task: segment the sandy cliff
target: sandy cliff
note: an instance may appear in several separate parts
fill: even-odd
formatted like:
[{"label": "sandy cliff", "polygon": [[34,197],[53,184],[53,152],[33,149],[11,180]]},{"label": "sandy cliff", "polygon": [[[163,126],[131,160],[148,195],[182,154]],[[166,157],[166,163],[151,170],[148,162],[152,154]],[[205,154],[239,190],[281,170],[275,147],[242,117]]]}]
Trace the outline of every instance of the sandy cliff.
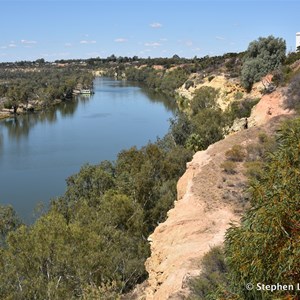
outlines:
[{"label": "sandy cliff", "polygon": [[224,239],[224,235],[231,222],[239,220],[245,204],[242,197],[246,179],[243,173],[243,164],[239,164],[239,172],[234,175],[225,175],[220,166],[225,158],[225,152],[236,144],[246,145],[254,142],[261,131],[273,132],[281,118],[280,116],[293,113],[285,110],[282,106],[283,97],[281,91],[275,91],[274,93],[264,96],[254,110],[250,120],[251,127],[247,130],[239,131],[212,145],[206,150],[195,154],[192,161],[187,166],[187,170],[178,183],[178,198],[173,209],[169,211],[167,220],[158,226],[154,232],[149,238],[151,245],[151,256],[146,263],[146,267],[149,274],[148,285],[143,297],[148,300],[185,299],[188,294],[187,279],[199,273],[201,269],[199,262],[203,256],[212,246],[221,244]]}]

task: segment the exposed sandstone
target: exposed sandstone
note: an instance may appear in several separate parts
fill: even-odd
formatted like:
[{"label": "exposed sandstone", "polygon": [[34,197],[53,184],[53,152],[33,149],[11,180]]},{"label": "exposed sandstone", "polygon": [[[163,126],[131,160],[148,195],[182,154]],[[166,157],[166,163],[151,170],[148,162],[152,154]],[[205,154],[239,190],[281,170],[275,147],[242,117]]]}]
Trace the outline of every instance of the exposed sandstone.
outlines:
[{"label": "exposed sandstone", "polygon": [[207,150],[198,152],[194,156],[192,161],[187,164],[187,170],[177,183],[178,198],[175,202],[174,208],[169,211],[167,220],[158,226],[149,238],[151,242],[151,256],[146,263],[146,268],[149,274],[147,285],[142,299],[153,300],[178,299],[186,299],[189,292],[187,282],[189,278],[201,273],[201,266],[199,262],[205,253],[209,251],[212,246],[223,244],[225,233],[231,222],[238,222],[246,204],[241,197],[245,188],[246,179],[243,173],[243,165],[239,164],[239,173],[225,177],[220,164],[225,160],[225,152],[230,149],[233,145],[238,144],[245,146],[256,141],[259,134],[262,130],[272,134],[282,118],[294,112],[283,109],[283,93],[281,89],[268,95],[263,96],[261,100],[253,110],[250,118],[250,128],[246,130],[241,130],[228,136],[223,140],[211,145]]},{"label": "exposed sandstone", "polygon": [[255,83],[250,93],[246,93],[245,89],[241,86],[239,80],[235,79],[229,79],[224,75],[218,75],[210,77],[206,77],[202,79],[201,75],[197,74],[191,74],[188,80],[194,83],[187,89],[185,84],[178,89],[177,90],[178,95],[190,101],[193,97],[196,90],[204,86],[212,87],[220,91],[219,93],[217,101],[221,109],[225,110],[230,103],[241,96],[252,98],[261,98],[264,87],[263,82]]},{"label": "exposed sandstone", "polygon": [[285,109],[284,105],[285,95],[285,88],[281,88],[269,94],[264,95],[256,106],[252,110],[251,116],[248,121],[253,125],[261,125],[267,122],[273,118],[277,116],[284,115],[294,114],[294,111]]}]

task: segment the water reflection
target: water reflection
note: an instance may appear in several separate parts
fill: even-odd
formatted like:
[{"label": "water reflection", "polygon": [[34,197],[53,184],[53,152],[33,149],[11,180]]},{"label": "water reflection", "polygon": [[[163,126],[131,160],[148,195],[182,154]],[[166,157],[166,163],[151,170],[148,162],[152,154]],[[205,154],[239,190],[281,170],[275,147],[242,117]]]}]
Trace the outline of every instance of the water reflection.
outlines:
[{"label": "water reflection", "polygon": [[0,154],[1,154],[3,150],[2,151],[3,145],[3,135],[1,131],[0,133]]},{"label": "water reflection", "polygon": [[89,97],[86,98],[82,97],[78,97],[73,100],[74,101],[69,101],[63,102],[57,106],[57,111],[60,112],[61,116],[64,117],[68,117],[74,115],[74,114],[77,109],[79,102],[85,103],[83,102],[89,101]]},{"label": "water reflection", "polygon": [[18,140],[19,139],[23,136],[26,137],[28,136],[31,125],[32,126],[31,122],[31,118],[28,116],[22,116],[22,119],[17,116],[12,118],[11,118],[4,121],[2,123],[7,129],[8,134],[9,138],[13,139],[14,138]]},{"label": "water reflection", "polygon": [[[82,99],[77,99],[73,101],[64,102],[52,108],[45,110],[47,111],[42,111],[15,116],[2,121],[0,124],[0,129],[2,125],[7,129],[8,137],[12,139],[18,140],[24,137],[28,137],[30,130],[34,128],[36,124],[50,123],[48,124],[55,123],[58,119],[58,113],[64,118],[72,116],[75,112],[78,106],[78,101],[82,102]],[[87,99],[83,100],[86,101]]]},{"label": "water reflection", "polygon": [[[58,119],[59,115],[63,118],[72,117],[75,113],[79,104],[85,105],[95,97],[92,95],[80,95],[71,101],[65,101],[47,110],[13,117],[0,122],[0,126],[7,128],[9,138],[17,140],[28,137],[30,130],[34,128],[39,123],[55,123]],[[114,92],[119,99],[121,94],[124,94],[124,97],[128,97],[128,93],[134,95],[141,92],[153,103],[162,103],[167,111],[174,113],[176,110],[176,106],[175,99],[166,96],[142,86],[131,82],[107,79],[103,78],[96,78],[95,91],[109,92],[112,99],[114,98]],[[96,113],[85,116],[85,118],[104,118],[110,116],[110,113]],[[0,136],[0,146],[1,148],[2,140]]]},{"label": "water reflection", "polygon": [[[165,108],[170,112],[175,113],[177,109],[176,100],[173,98],[167,96],[152,89],[150,89],[143,85],[138,83],[124,80],[118,80],[112,81],[111,79],[101,78],[99,82],[100,82],[100,86],[98,90],[102,92],[112,93],[114,92],[120,94],[120,87],[122,88],[121,91],[124,93],[137,93],[141,92],[148,97],[150,101],[154,103],[163,103]],[[133,87],[137,88],[134,91]],[[101,85],[105,86],[104,89]],[[106,83],[109,82],[109,84]]]},{"label": "water reflection", "polygon": [[160,93],[141,86],[141,92],[147,96],[151,102],[156,103],[163,103],[165,108],[169,111],[174,113],[175,112],[177,108],[176,101],[174,98],[168,97]]}]

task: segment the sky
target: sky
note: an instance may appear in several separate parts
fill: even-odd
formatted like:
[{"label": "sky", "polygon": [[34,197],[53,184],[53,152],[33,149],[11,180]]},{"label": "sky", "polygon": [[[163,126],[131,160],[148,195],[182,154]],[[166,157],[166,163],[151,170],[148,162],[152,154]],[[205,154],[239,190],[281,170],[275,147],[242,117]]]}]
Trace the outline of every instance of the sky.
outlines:
[{"label": "sky", "polygon": [[300,31],[300,1],[294,0],[209,0],[109,0],[37,0],[33,1],[21,0],[0,0],[0,62],[11,62],[25,60],[32,61],[43,57],[46,61],[53,61],[59,59],[84,59],[92,57],[98,57],[105,58],[113,54],[117,56],[160,57],[171,57],[176,54],[186,58],[220,55],[229,52],[238,52],[245,51],[251,41],[271,35],[286,39],[287,51],[295,51],[295,38],[296,32]]}]

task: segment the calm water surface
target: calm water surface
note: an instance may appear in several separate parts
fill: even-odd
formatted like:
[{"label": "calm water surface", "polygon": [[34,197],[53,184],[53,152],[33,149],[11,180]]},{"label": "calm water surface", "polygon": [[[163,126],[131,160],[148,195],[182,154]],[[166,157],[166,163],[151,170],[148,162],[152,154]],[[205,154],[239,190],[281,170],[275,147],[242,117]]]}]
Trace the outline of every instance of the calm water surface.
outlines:
[{"label": "calm water surface", "polygon": [[25,222],[32,222],[34,208],[39,203],[49,203],[49,200],[63,194],[66,188],[65,179],[72,174],[76,173],[84,163],[96,164],[103,160],[114,160],[120,150],[128,148],[134,145],[140,147],[147,144],[148,140],[155,141],[157,137],[161,137],[167,132],[169,125],[168,121],[173,115],[176,107],[171,102],[142,88],[133,86],[128,83],[105,78],[96,78],[94,84],[95,94],[89,97],[80,97],[72,103],[64,103],[50,111],[11,118],[0,122],[0,204],[12,204],[17,212]]}]

